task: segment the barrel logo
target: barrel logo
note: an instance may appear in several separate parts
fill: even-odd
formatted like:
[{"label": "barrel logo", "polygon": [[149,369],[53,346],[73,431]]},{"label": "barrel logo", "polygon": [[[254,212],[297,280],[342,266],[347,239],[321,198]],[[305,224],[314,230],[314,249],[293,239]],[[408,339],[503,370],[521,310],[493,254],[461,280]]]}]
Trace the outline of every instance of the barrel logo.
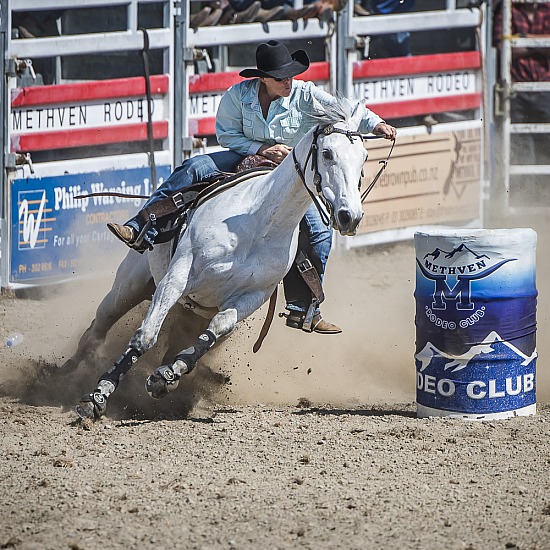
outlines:
[{"label": "barrel logo", "polygon": [[[427,317],[436,317],[436,313],[447,310],[449,305],[459,311],[469,312],[475,310],[475,304],[472,298],[471,287],[472,282],[488,277],[508,262],[515,261],[516,257],[496,262],[492,262],[490,257],[486,254],[479,254],[462,244],[449,252],[437,248],[432,252],[425,254],[422,260],[416,259],[418,266],[426,279],[433,281],[434,285],[433,299],[431,309],[427,307]],[[477,314],[483,316],[483,309]]]}]

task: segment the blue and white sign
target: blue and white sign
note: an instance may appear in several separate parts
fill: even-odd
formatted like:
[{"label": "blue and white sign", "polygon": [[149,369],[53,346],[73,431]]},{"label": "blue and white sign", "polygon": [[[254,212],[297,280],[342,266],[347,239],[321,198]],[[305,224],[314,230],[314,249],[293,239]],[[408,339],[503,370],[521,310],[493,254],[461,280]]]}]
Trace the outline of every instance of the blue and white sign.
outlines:
[{"label": "blue and white sign", "polygon": [[[106,227],[106,223],[112,221],[122,223],[135,214],[143,203],[143,199],[114,196],[89,196],[94,193],[110,192],[125,195],[149,196],[152,190],[149,167],[63,175],[52,177],[17,179],[11,183],[11,242],[10,283],[36,283],[43,279],[54,279],[64,277],[75,272],[87,250],[107,252],[112,247],[120,245]],[[170,166],[157,166],[157,176],[161,183],[170,173]]]},{"label": "blue and white sign", "polygon": [[519,414],[534,414],[536,409],[536,251],[536,233],[530,229],[456,230],[433,234],[415,233],[416,269],[416,385],[419,416],[455,416],[474,419],[502,418]]}]

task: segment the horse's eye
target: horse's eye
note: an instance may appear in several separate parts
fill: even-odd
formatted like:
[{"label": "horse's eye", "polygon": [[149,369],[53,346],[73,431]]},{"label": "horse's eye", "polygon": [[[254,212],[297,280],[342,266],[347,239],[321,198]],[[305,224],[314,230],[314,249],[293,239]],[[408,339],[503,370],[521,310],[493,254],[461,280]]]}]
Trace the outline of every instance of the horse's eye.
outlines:
[{"label": "horse's eye", "polygon": [[333,160],[333,155],[331,151],[327,149],[323,149],[322,154],[324,159],[329,161],[332,160]]}]

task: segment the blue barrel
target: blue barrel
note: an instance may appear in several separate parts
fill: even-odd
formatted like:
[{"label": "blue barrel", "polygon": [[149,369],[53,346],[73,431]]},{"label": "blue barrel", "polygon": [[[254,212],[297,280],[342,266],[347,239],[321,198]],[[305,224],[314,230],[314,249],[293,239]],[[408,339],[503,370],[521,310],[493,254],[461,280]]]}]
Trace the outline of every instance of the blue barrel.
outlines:
[{"label": "blue barrel", "polygon": [[415,234],[416,273],[415,304],[417,417],[446,416],[475,420],[495,419],[536,413],[536,248],[537,234],[531,228],[484,230],[449,230]]}]

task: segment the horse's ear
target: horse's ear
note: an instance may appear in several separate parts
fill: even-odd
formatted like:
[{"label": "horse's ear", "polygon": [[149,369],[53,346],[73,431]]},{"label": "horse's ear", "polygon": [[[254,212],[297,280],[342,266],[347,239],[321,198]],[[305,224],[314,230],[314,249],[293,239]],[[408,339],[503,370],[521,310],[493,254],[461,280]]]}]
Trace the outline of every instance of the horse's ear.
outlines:
[{"label": "horse's ear", "polygon": [[350,121],[354,128],[358,128],[360,124],[366,113],[366,109],[365,105],[363,101],[358,101],[352,111],[351,121]]}]

